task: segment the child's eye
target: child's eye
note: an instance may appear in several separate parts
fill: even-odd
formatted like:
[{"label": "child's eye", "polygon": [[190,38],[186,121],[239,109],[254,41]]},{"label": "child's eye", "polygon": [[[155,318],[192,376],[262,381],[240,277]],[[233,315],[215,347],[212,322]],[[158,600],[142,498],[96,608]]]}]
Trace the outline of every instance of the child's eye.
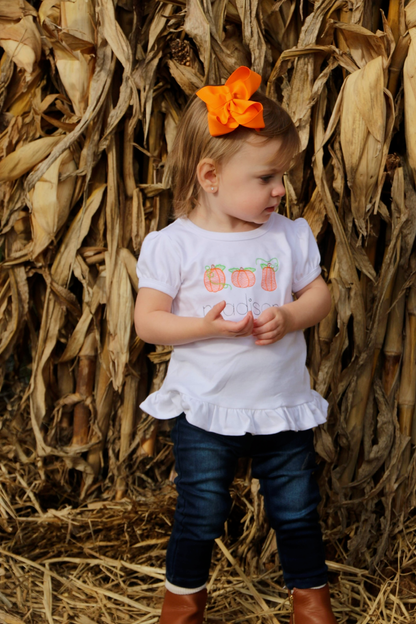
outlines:
[{"label": "child's eye", "polygon": [[261,182],[267,183],[271,180],[273,176],[271,175],[267,175],[265,176],[261,176],[261,178],[259,178],[263,181]]}]

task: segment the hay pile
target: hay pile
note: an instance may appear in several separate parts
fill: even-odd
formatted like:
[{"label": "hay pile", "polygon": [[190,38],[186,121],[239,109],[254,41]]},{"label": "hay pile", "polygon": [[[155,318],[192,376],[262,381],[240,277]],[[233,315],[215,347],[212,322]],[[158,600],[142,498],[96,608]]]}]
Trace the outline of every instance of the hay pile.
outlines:
[{"label": "hay pile", "polygon": [[[64,499],[58,500],[63,494],[63,488],[51,490],[49,474],[39,479],[35,465],[18,466],[2,453],[0,464],[0,487],[2,506],[0,562],[0,622],[7,624],[56,624],[62,622],[81,624],[157,624],[164,590],[165,552],[173,516],[176,495],[173,484],[166,480],[158,482],[150,465],[138,478],[134,497],[116,503],[110,493],[75,507],[69,486]],[[234,505],[223,537],[215,547],[210,579],[207,622],[273,624],[289,622],[289,607],[273,535],[264,519],[262,506],[257,496],[258,484],[249,480],[246,465],[242,464],[232,490]],[[336,539],[327,531],[325,535],[335,614],[340,624],[402,624],[416,621],[416,518],[408,520],[402,531],[392,538],[384,560],[372,575],[367,569],[345,565],[346,543]]]},{"label": "hay pile", "polygon": [[[152,482],[147,472],[148,485],[136,492],[135,500],[114,501],[102,498],[74,508],[69,497],[58,506],[46,509],[53,495],[46,482],[32,480],[34,468],[17,473],[15,464],[3,456],[0,464],[3,519],[0,573],[0,622],[7,624],[54,624],[62,622],[81,624],[157,624],[164,590],[164,564],[166,547],[174,510],[175,492],[173,484]],[[233,488],[234,505],[223,539],[217,540],[210,577],[207,622],[273,624],[289,622],[289,608],[273,536],[264,520],[256,495],[256,484],[249,481],[241,470]],[[339,624],[402,624],[416,621],[416,519],[408,521],[403,530],[390,541],[388,553],[373,575],[366,569],[345,565],[345,544],[326,533],[334,610]]]},{"label": "hay pile", "polygon": [[[161,590],[161,572],[139,572],[138,565],[161,568],[173,502],[169,477],[174,466],[167,431],[138,409],[141,399],[161,385],[171,353],[170,346],[145,346],[131,331],[136,290],[135,261],[145,234],[169,223],[170,199],[164,165],[182,109],[195,90],[207,83],[221,83],[242,63],[261,73],[269,95],[284,103],[299,129],[302,148],[298,164],[286,177],[287,196],[282,211],[291,218],[306,217],[316,235],[333,300],[332,312],[319,326],[307,332],[309,366],[314,387],[330,401],[329,423],[316,433],[323,498],[322,511],[334,579],[342,578],[337,597],[341,621],[404,621],[414,608],[414,523],[416,472],[416,285],[416,192],[415,79],[416,0],[318,0],[311,2],[288,0],[122,0],[115,3],[110,0],[0,0],[0,125],[0,434],[1,438],[0,519],[5,557],[0,587],[4,612],[26,621],[155,621],[154,588]],[[269,608],[286,609],[286,604],[265,598],[271,593],[284,599],[278,567],[269,567],[274,556],[258,494],[246,476],[235,483],[236,518],[222,551],[219,545],[213,569],[217,571],[210,617],[231,612],[236,621],[255,615],[265,599]],[[118,602],[108,591],[150,606],[142,618],[127,601]],[[140,551],[137,542],[162,539]],[[94,554],[80,553],[85,540]],[[93,549],[100,534],[107,545]],[[254,517],[256,533],[246,536]],[[159,518],[156,506],[167,509]]]}]

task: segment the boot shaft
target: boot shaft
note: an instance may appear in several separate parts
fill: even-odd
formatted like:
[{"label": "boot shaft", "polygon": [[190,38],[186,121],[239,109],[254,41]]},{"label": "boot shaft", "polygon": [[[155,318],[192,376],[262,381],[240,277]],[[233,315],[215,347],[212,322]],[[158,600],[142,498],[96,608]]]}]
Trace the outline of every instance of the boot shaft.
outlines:
[{"label": "boot shaft", "polygon": [[207,591],[205,587],[204,589],[196,593],[187,595],[178,595],[166,590],[165,596],[160,619],[158,624],[202,624],[204,616],[204,612],[207,599]]},{"label": "boot shaft", "polygon": [[327,584],[325,587],[318,589],[299,589],[295,588],[293,592],[289,592],[289,597],[291,604],[291,612],[290,624],[337,624],[331,606],[329,588]]}]

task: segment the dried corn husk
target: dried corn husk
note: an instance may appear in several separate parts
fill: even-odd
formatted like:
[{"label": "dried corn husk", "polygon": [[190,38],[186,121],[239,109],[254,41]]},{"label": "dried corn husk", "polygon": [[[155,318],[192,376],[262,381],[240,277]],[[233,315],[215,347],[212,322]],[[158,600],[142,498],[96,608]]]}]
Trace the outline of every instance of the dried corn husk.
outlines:
[{"label": "dried corn husk", "polygon": [[4,158],[0,163],[0,181],[4,181],[15,180],[29,171],[36,165],[43,160],[62,139],[62,135],[42,138],[24,145]]},{"label": "dried corn husk", "polygon": [[33,233],[33,245],[32,254],[34,258],[45,249],[65,223],[69,213],[76,181],[76,177],[71,175],[77,168],[70,150],[66,150],[45,173],[30,192],[32,208],[31,218]]},{"label": "dried corn husk", "polygon": [[404,8],[405,18],[405,25],[407,29],[410,29],[416,26],[416,4],[415,0],[410,0],[410,2],[408,2]]},{"label": "dried corn husk", "polygon": [[95,22],[94,5],[92,0],[61,0],[60,6],[61,12],[61,24],[64,34],[69,34],[85,42],[86,45],[93,46],[96,38],[95,31]]},{"label": "dried corn husk", "polygon": [[112,382],[110,367],[109,344],[109,335],[105,324],[104,331],[104,342],[99,363],[99,367],[98,374],[96,378],[95,397],[96,411],[96,427],[101,437],[97,442],[98,437],[96,430],[91,437],[91,441],[96,443],[88,454],[88,462],[91,466],[93,470],[93,475],[86,483],[87,486],[93,482],[93,478],[98,476],[102,467],[103,451],[106,445],[107,435],[110,424],[110,417],[114,407],[113,401],[114,395],[114,390]]},{"label": "dried corn husk", "polygon": [[0,19],[4,20],[15,21],[20,19],[27,15],[37,16],[36,10],[25,0],[0,0]]},{"label": "dried corn husk", "polygon": [[26,15],[15,24],[0,18],[0,44],[17,66],[25,71],[26,80],[29,80],[41,58],[41,38],[32,15]]},{"label": "dried corn husk", "polygon": [[54,24],[58,25],[60,21],[60,17],[61,13],[60,10],[61,0],[43,0],[40,5],[39,10],[39,18],[40,24],[51,22]]},{"label": "dried corn husk", "polygon": [[53,43],[56,65],[61,79],[66,91],[72,102],[76,116],[81,117],[85,112],[88,105],[89,89],[94,67],[94,57],[91,53],[94,48],[95,36],[94,27],[93,6],[90,0],[61,1],[61,26],[63,30],[62,39],[65,46],[57,42]]},{"label": "dried corn husk", "polygon": [[54,52],[56,60],[56,65],[61,79],[67,93],[73,105],[75,114],[80,118],[85,112],[88,105],[89,89],[93,71],[93,61],[92,57],[82,54],[79,50],[69,51],[58,44],[54,44]]},{"label": "dried corn husk", "polygon": [[341,106],[340,125],[341,146],[347,174],[347,183],[351,190],[351,209],[358,228],[362,234],[366,233],[366,219],[371,202],[375,200],[381,183],[393,119],[393,106],[391,97],[384,88],[384,77],[383,58],[380,56],[369,62],[364,68],[353,73],[345,80]]},{"label": "dried corn husk", "polygon": [[[109,349],[111,361],[110,366],[114,386],[115,390],[120,390],[124,382],[125,368],[129,359],[129,346],[133,320],[134,302],[129,275],[125,265],[119,253],[116,255],[116,264],[114,270],[113,279],[110,286],[107,287],[108,296],[107,309],[107,316],[108,328],[110,336],[109,345]],[[107,252],[106,257],[107,272],[109,270],[110,256]],[[123,314],[120,314],[120,310],[123,310]]]},{"label": "dried corn husk", "polygon": [[337,29],[337,34],[340,41],[343,41],[342,49],[348,50],[348,52],[352,57],[358,68],[363,68],[372,61],[380,57],[387,61],[386,39],[386,35],[380,32],[374,33],[360,25],[356,23],[347,21],[343,22],[335,22],[334,25]]}]

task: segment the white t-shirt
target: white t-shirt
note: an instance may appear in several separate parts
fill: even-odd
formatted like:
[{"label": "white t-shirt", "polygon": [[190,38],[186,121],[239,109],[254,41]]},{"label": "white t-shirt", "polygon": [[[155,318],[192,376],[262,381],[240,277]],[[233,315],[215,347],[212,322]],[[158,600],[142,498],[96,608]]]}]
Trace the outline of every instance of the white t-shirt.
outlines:
[{"label": "white t-shirt", "polygon": [[[278,214],[272,214],[268,222],[253,230],[236,233],[211,232],[200,228],[186,218],[180,218],[159,232],[150,233],[144,240],[137,266],[140,287],[148,287],[164,292],[173,298],[172,312],[182,317],[202,317],[217,303],[225,299],[227,304],[222,314],[224,319],[235,321],[242,320],[250,309],[256,319],[264,309],[293,301],[292,293],[299,291],[320,275],[320,254],[310,227],[305,219],[290,220]],[[159,419],[169,419],[185,412],[188,421],[202,429],[228,435],[270,434],[285,430],[304,430],[318,425],[326,421],[327,402],[310,387],[310,377],[305,365],[306,346],[302,330],[287,334],[282,340],[269,345],[256,345],[254,337],[208,339],[174,347],[166,377],[160,390],[151,394],[140,406],[144,411]]]}]

